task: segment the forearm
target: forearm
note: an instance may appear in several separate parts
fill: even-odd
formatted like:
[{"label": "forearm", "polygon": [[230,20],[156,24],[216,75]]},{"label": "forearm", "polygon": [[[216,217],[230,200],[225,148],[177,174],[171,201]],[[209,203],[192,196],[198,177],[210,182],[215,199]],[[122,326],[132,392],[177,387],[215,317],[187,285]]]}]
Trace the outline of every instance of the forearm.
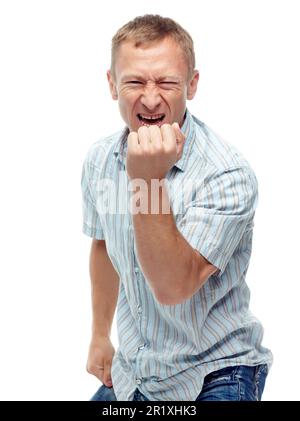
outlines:
[{"label": "forearm", "polygon": [[139,213],[133,215],[133,224],[138,256],[143,272],[155,295],[165,302],[172,302],[172,297],[179,297],[191,295],[191,291],[196,287],[196,281],[193,285],[193,278],[196,278],[197,268],[197,261],[195,257],[195,250],[191,247],[178,230],[172,212],[163,213],[161,203],[169,204],[168,192],[163,184],[160,194],[159,200],[160,204],[158,214],[151,214],[151,192],[149,187],[148,191],[141,193],[141,200],[148,200],[148,213],[145,214]]},{"label": "forearm", "polygon": [[92,336],[96,338],[102,336],[109,337],[111,332],[111,328],[117,302],[119,286],[119,277],[114,269],[110,260],[107,254],[105,243],[104,241],[93,240],[90,255],[90,272],[91,284],[92,306]]}]

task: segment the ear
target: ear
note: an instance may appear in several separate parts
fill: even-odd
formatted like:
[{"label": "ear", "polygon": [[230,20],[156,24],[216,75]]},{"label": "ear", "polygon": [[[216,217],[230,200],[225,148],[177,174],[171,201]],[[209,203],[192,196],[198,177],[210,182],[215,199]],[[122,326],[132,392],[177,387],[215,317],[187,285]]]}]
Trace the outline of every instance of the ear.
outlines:
[{"label": "ear", "polygon": [[111,72],[111,70],[108,70],[107,73],[107,77],[109,85],[111,95],[113,100],[117,100],[118,99],[118,95],[115,80],[114,82],[114,78]]},{"label": "ear", "polygon": [[194,70],[193,75],[191,79],[188,83],[187,94],[187,99],[189,100],[193,99],[196,93],[199,79],[199,72],[198,70]]}]

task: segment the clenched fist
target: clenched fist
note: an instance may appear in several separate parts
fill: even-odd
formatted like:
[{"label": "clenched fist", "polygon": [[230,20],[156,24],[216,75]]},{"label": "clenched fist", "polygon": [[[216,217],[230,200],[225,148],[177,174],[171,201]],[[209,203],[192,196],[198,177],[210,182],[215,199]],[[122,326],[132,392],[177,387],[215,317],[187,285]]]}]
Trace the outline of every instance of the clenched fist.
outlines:
[{"label": "clenched fist", "polygon": [[101,337],[96,340],[92,340],[90,345],[88,359],[86,368],[89,373],[95,376],[104,384],[108,387],[112,387],[111,373],[111,369],[112,361],[115,351],[113,346],[109,338],[105,337]]},{"label": "clenched fist", "polygon": [[184,144],[185,138],[179,127],[178,123],[165,124],[160,127],[156,125],[139,127],[138,132],[130,132],[127,143],[127,174],[130,179],[134,179],[138,178],[143,179],[147,182],[151,182],[151,179],[163,179],[176,162],[181,158]]}]

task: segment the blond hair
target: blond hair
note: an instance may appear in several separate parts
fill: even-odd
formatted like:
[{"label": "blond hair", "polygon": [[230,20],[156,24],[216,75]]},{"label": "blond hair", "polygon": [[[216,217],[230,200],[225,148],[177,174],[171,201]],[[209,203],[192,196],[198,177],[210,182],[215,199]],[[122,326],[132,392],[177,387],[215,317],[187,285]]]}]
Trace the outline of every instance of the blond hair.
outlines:
[{"label": "blond hair", "polygon": [[176,22],[170,18],[166,18],[159,15],[148,14],[137,17],[120,28],[112,39],[111,58],[111,71],[114,76],[115,60],[118,49],[123,42],[128,41],[134,42],[135,48],[150,42],[162,40],[167,37],[171,38],[181,46],[182,50],[186,57],[188,68],[188,77],[191,78],[195,67],[195,57],[193,41],[189,33]]}]

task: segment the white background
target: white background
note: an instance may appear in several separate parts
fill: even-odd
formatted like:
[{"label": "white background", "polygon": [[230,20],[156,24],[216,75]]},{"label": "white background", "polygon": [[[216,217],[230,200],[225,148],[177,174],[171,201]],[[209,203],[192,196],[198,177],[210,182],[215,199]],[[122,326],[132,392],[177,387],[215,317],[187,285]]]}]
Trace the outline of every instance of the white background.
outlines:
[{"label": "white background", "polygon": [[[299,356],[299,222],[299,107],[300,87],[299,40],[300,36],[298,2],[290,0],[275,1],[271,0],[141,1],[109,2],[85,0],[17,1],[1,1],[0,12],[0,123],[1,239],[0,270],[1,287],[0,296],[0,400],[88,400],[100,384],[98,380],[85,372],[91,320],[88,263],[90,239],[81,233],[81,199],[80,182],[82,163],[89,146],[100,138],[124,127],[116,104],[110,98],[105,72],[109,66],[111,38],[118,28],[136,16],[147,13],[156,13],[173,18],[188,30],[194,39],[200,82],[196,98],[188,104],[190,111],[239,149],[251,164],[258,178],[260,198],[256,216],[252,257],[247,279],[251,289],[251,309],[265,327],[264,345],[273,350],[274,363],[265,388],[264,400],[298,400]],[[117,345],[115,326],[112,341]]]}]

